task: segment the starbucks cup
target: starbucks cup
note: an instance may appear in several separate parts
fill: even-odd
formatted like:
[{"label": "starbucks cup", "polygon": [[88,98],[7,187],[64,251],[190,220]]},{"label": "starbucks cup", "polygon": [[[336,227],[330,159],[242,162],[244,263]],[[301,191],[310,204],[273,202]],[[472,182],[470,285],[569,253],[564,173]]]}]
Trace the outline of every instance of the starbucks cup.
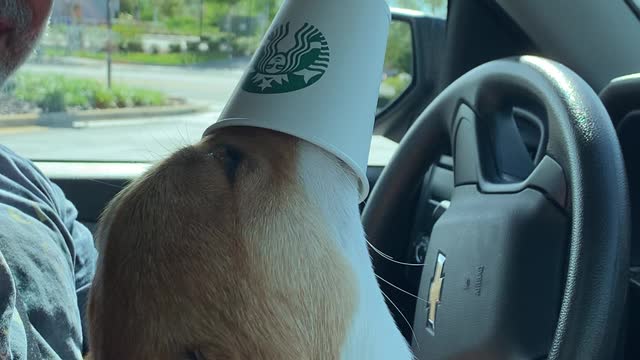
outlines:
[{"label": "starbucks cup", "polygon": [[269,129],[292,135],[321,147],[346,163],[358,178],[361,202],[368,196],[369,186],[366,174],[380,83],[382,79],[383,66],[390,20],[390,12],[385,0],[286,0],[275,19],[217,122],[206,130],[205,136],[220,128],[235,126],[248,126]]}]

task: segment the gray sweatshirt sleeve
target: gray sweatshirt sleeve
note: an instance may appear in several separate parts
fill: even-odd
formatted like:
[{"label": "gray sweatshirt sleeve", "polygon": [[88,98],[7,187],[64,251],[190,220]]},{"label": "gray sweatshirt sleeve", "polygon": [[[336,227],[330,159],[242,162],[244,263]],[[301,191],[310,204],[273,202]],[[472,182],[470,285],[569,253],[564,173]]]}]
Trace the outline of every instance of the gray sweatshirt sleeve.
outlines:
[{"label": "gray sweatshirt sleeve", "polygon": [[78,222],[76,209],[66,198],[60,188],[47,179],[31,162],[0,146],[0,359],[24,359],[28,358],[57,359],[81,359],[85,345],[86,333],[82,328],[87,295],[95,269],[97,255],[92,236],[88,229]]}]

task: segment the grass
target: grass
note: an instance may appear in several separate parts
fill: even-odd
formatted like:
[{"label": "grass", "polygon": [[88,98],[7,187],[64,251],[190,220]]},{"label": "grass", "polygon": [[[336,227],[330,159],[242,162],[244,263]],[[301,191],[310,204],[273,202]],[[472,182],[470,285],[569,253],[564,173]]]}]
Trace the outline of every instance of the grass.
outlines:
[{"label": "grass", "polygon": [[[155,23],[152,21],[126,21],[118,20],[113,26],[113,31],[125,39],[135,39],[140,35],[145,33],[160,34],[183,35],[190,35],[199,34],[200,30],[199,23],[196,19],[189,17],[179,17],[175,18],[171,18]],[[203,35],[215,35],[220,33],[219,27],[206,22],[203,26]]]},{"label": "grass", "polygon": [[97,80],[85,79],[73,79],[58,75],[48,75],[23,73],[17,75],[14,96],[20,100],[35,104],[44,112],[61,112],[76,109],[86,110],[91,109],[101,109],[124,108],[146,106],[159,106],[167,104],[167,99],[165,95],[157,91],[121,86],[114,86],[111,90]]},{"label": "grass", "polygon": [[[117,63],[143,64],[150,65],[178,66],[181,65],[191,65],[210,61],[223,59],[225,55],[217,53],[168,53],[150,54],[142,52],[118,52],[112,54],[112,60]],[[60,49],[46,49],[45,56],[58,57],[68,55],[84,58],[100,60],[106,59],[106,53],[102,52],[79,51],[75,51],[70,54],[65,53],[65,51]]]}]

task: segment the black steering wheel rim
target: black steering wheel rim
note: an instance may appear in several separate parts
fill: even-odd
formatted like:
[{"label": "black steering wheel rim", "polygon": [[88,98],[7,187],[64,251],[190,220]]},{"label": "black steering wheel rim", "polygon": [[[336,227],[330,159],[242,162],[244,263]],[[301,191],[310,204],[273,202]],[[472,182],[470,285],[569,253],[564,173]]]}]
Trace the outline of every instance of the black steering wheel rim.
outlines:
[{"label": "black steering wheel rim", "polygon": [[[365,229],[373,245],[384,250],[384,243],[393,239],[392,221],[395,211],[411,200],[426,171],[436,160],[448,139],[455,155],[458,146],[475,148],[467,142],[455,143],[461,107],[466,107],[480,127],[487,126],[482,121],[498,113],[505,103],[512,105],[514,99],[524,108],[534,109],[546,118],[545,160],[535,165],[537,170],[542,162],[554,169],[552,179],[533,179],[507,184],[495,184],[486,180],[480,165],[476,169],[460,163],[476,161],[455,158],[456,189],[472,184],[481,193],[517,194],[528,188],[540,190],[539,185],[531,182],[541,181],[544,195],[565,211],[568,219],[567,241],[562,260],[563,276],[555,327],[548,351],[548,359],[608,359],[612,357],[620,327],[628,282],[629,235],[630,231],[628,195],[625,170],[619,143],[610,118],[596,94],[578,75],[559,63],[533,56],[526,56],[493,61],[468,72],[442,92],[419,117],[402,140],[396,153],[381,175],[364,209],[363,218]],[[387,261],[374,255],[374,265]],[[545,311],[545,309],[522,309],[522,311]],[[476,138],[475,129],[467,140]],[[443,298],[439,306],[448,300]]]}]

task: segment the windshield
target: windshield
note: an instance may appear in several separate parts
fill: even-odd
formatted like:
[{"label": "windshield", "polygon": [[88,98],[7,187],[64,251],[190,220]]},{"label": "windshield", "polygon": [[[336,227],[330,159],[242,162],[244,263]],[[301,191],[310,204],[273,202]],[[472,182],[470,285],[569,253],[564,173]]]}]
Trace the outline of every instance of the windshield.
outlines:
[{"label": "windshield", "polygon": [[[77,161],[154,161],[181,147],[198,140],[207,126],[215,122],[283,0],[66,0],[55,2],[49,27],[33,55],[17,74],[6,83],[0,94],[0,143],[27,157],[38,160]],[[382,110],[402,95],[412,82],[413,62],[411,32],[408,23],[392,23],[378,108]],[[446,17],[446,0],[389,0],[389,6],[417,10],[440,17]],[[374,147],[389,149],[389,141],[374,138]]]}]

